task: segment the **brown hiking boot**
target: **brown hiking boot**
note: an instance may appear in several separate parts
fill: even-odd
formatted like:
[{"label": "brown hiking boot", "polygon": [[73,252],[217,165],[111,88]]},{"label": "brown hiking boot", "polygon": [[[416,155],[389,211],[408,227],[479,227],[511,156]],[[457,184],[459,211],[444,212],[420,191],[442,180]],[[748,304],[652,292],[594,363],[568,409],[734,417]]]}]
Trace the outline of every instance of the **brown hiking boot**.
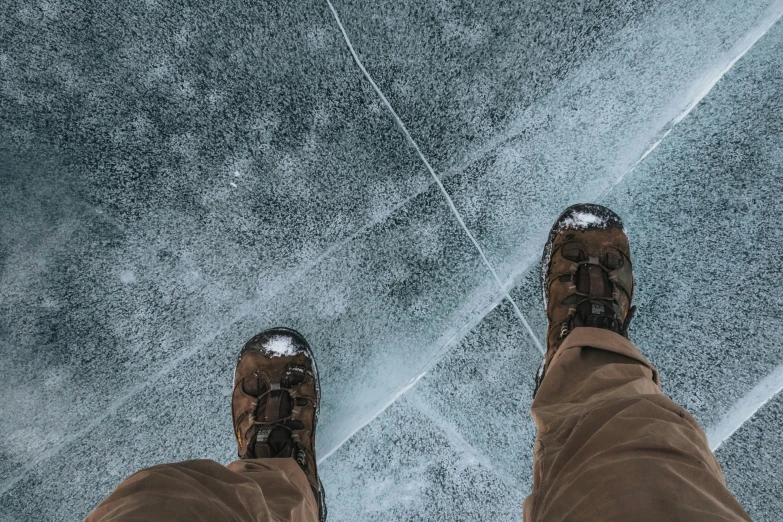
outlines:
[{"label": "brown hiking boot", "polygon": [[547,366],[566,337],[574,328],[582,326],[608,329],[626,337],[629,324],[636,309],[631,306],[634,285],[629,243],[621,219],[608,208],[593,204],[577,204],[566,209],[557,220],[552,228],[543,253],[541,274],[544,303],[549,324],[547,335],[547,350],[536,380],[536,392],[543,379]]},{"label": "brown hiking boot", "polygon": [[322,485],[318,477],[315,450],[315,435],[320,403],[320,385],[317,369],[311,348],[299,333],[285,328],[274,328],[263,332],[250,339],[241,350],[235,374],[232,401],[233,424],[238,444],[238,457],[243,458],[294,458],[305,473],[319,505],[319,518],[321,522],[326,520],[325,496]]}]

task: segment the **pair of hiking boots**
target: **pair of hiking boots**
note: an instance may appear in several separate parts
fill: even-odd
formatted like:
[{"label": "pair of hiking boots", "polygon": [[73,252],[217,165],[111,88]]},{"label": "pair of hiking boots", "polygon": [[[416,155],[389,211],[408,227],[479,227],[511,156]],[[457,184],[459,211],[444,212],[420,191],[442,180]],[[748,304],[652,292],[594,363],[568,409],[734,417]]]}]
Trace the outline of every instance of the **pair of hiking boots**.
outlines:
[{"label": "pair of hiking boots", "polygon": [[[582,326],[607,329],[627,337],[628,326],[635,310],[631,305],[634,285],[628,240],[621,219],[612,211],[599,205],[581,204],[566,208],[552,227],[543,252],[541,277],[544,303],[549,323],[546,355],[536,377],[536,391],[543,380],[549,363],[567,335],[575,328]],[[320,388],[317,368],[311,348],[300,333],[286,328],[275,328],[254,336],[242,349],[235,374],[232,409],[239,458],[294,458],[304,472],[318,502],[321,522],[326,520],[325,492],[318,477],[315,448],[315,435],[320,403]]]}]

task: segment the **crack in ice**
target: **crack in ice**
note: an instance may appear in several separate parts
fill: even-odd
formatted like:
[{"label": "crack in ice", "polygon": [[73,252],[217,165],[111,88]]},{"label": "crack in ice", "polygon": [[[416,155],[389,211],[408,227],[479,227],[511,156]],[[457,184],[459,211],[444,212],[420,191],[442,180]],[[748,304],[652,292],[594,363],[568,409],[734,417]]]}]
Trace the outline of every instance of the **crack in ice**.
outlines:
[{"label": "crack in ice", "polygon": [[657,135],[654,141],[637,161],[617,178],[601,194],[596,201],[600,201],[605,197],[646,158],[649,154],[653,152],[669,134],[677,124],[687,117],[690,113],[727,73],[758,41],[762,37],[774,26],[783,15],[783,2],[779,2],[770,10],[773,14],[764,20],[761,26],[745,35],[734,47],[736,51],[735,55],[707,84],[678,115],[673,118]]},{"label": "crack in ice", "polygon": [[770,374],[759,382],[755,386],[736,402],[732,408],[724,415],[717,425],[710,429],[707,435],[710,448],[714,452],[763,406],[776,395],[783,390],[783,364],[773,370]]},{"label": "crack in ice", "polygon": [[543,354],[545,350],[534,334],[532,329],[519,308],[502,283],[494,267],[487,257],[483,249],[466,225],[462,217],[441,181],[400,118],[386,97],[377,85],[362,63],[351,42],[336,10],[330,0],[326,0],[347,45],[357,65],[378,95],[409,143],[414,149],[437,185],[453,215],[477,251],[483,263],[490,272],[496,284],[511,304],[515,313],[529,334],[539,351]]}]

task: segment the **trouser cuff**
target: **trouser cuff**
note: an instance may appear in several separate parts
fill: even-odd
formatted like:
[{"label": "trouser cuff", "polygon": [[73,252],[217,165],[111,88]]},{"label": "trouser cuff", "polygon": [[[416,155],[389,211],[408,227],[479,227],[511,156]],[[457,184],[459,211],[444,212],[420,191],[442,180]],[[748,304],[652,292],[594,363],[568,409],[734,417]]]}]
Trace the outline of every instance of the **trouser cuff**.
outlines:
[{"label": "trouser cuff", "polygon": [[587,347],[616,353],[633,359],[646,366],[652,371],[655,384],[661,385],[658,371],[628,339],[610,330],[591,327],[577,327],[569,334],[558,349],[548,367],[553,367],[566,351],[573,349]]}]

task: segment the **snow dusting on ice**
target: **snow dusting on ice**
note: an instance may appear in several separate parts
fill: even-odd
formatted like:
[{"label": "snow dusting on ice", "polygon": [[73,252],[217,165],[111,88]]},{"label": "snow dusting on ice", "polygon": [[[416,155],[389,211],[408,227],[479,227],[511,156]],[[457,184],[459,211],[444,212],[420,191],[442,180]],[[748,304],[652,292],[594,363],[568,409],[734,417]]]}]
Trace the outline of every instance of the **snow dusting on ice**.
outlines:
[{"label": "snow dusting on ice", "polygon": [[595,214],[583,212],[574,212],[561,221],[561,227],[569,229],[583,229],[592,226],[605,228],[608,223],[607,219],[601,216]]},{"label": "snow dusting on ice", "polygon": [[295,355],[297,352],[296,347],[290,337],[280,335],[270,336],[268,341],[264,346],[265,349],[271,357],[288,356]]}]

